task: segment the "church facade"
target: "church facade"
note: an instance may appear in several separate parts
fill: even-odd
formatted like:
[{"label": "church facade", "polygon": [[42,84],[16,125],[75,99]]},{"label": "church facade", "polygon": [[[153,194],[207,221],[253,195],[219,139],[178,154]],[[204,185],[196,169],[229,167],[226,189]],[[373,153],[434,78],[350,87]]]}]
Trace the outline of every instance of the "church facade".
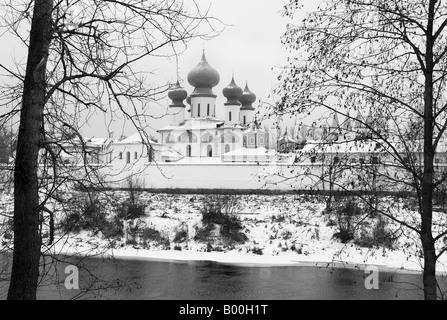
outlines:
[{"label": "church facade", "polygon": [[[194,91],[190,94],[177,83],[168,93],[168,97],[173,101],[169,106],[170,124],[158,130],[161,137],[161,143],[170,149],[169,152],[162,152],[161,158],[163,162],[176,162],[186,158],[186,161],[201,161],[198,159],[221,159],[222,155],[229,153],[242,154],[253,154],[253,148],[261,153],[266,151],[265,147],[268,141],[266,132],[259,128],[256,124],[254,103],[257,97],[248,87],[246,83],[244,90],[236,84],[233,76],[228,86],[223,89],[223,95],[227,100],[223,106],[216,105],[217,96],[212,90],[220,81],[220,75],[215,69],[211,67],[204,54],[197,66],[188,73],[187,79],[190,85],[194,87]],[[224,108],[225,119],[216,118],[216,108]]]}]

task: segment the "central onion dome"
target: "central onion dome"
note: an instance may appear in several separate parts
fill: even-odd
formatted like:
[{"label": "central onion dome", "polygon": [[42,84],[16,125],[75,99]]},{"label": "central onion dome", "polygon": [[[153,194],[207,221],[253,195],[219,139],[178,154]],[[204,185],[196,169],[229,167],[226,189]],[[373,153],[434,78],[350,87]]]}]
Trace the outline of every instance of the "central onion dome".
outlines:
[{"label": "central onion dome", "polygon": [[254,108],[252,105],[252,103],[256,101],[256,95],[252,92],[249,90],[248,86],[247,82],[244,90],[238,100],[242,105],[241,108],[241,110],[254,110]]},{"label": "central onion dome", "polygon": [[170,91],[168,92],[168,96],[172,101],[172,105],[171,103],[170,107],[185,107],[183,100],[187,98],[187,92],[180,85],[178,81],[177,82],[177,83],[171,87]]},{"label": "central onion dome", "polygon": [[203,52],[202,58],[196,67],[189,72],[187,78],[188,81],[195,89],[191,96],[198,96],[196,95],[205,96],[211,96],[215,97],[212,91],[212,88],[219,84],[220,78],[219,73],[213,68],[209,65]]},{"label": "central onion dome", "polygon": [[224,105],[241,105],[241,104],[238,100],[238,99],[242,94],[243,92],[241,88],[235,84],[234,77],[233,75],[231,82],[228,86],[223,89],[223,95],[227,98],[227,102],[224,103]]}]

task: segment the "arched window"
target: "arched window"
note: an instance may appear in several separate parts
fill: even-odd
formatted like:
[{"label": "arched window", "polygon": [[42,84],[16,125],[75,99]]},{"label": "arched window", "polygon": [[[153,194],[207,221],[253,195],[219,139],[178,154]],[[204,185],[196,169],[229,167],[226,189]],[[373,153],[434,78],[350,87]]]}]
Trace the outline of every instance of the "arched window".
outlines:
[{"label": "arched window", "polygon": [[231,139],[232,143],[235,143],[236,141],[236,137],[233,135]]},{"label": "arched window", "polygon": [[212,157],[213,156],[212,147],[213,146],[209,145],[207,147],[207,155],[208,157]]},{"label": "arched window", "polygon": [[231,123],[232,119],[232,114],[230,110],[229,115],[229,120]]},{"label": "arched window", "polygon": [[153,162],[154,160],[154,149],[153,151],[152,146],[149,150],[149,156],[148,158],[149,162]]},{"label": "arched window", "polygon": [[195,134],[188,130],[189,131],[184,132],[180,137],[179,135],[178,141],[184,143],[192,143],[197,142],[197,138]]},{"label": "arched window", "polygon": [[209,143],[213,141],[213,135],[209,133],[206,133],[202,136],[201,141],[201,142],[205,143]]},{"label": "arched window", "polygon": [[207,116],[210,116],[210,104],[207,104]]},{"label": "arched window", "polygon": [[225,142],[225,138],[223,134],[221,137],[221,143],[224,143]]},{"label": "arched window", "polygon": [[200,117],[200,102],[198,105],[198,117]]},{"label": "arched window", "polygon": [[130,157],[131,159],[130,152],[127,152],[126,155],[126,163],[129,164],[130,162]]},{"label": "arched window", "polygon": [[247,144],[247,136],[244,136],[243,139],[243,145],[246,146]]},{"label": "arched window", "polygon": [[231,149],[229,144],[226,144],[225,147],[225,153],[226,153],[230,152],[230,148]]},{"label": "arched window", "polygon": [[119,152],[119,159],[122,160],[123,158],[123,153],[121,152]]},{"label": "arched window", "polygon": [[187,157],[191,157],[192,152],[192,148],[191,145],[187,145],[186,150],[186,155]]},{"label": "arched window", "polygon": [[243,123],[245,126],[246,122],[246,116],[243,116]]},{"label": "arched window", "polygon": [[166,138],[166,143],[174,143],[175,141],[175,140],[172,134],[168,134],[168,136]]},{"label": "arched window", "polygon": [[134,159],[136,160],[138,156],[137,152],[134,152]]}]

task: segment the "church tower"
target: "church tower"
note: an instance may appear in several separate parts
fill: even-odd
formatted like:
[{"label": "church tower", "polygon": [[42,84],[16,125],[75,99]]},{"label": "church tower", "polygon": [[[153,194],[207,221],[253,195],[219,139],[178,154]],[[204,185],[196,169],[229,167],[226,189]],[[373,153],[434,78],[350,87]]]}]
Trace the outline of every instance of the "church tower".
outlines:
[{"label": "church tower", "polygon": [[255,109],[252,105],[256,100],[256,95],[248,89],[248,85],[247,82],[244,90],[238,100],[242,105],[240,109],[240,122],[242,125],[246,125],[255,121]]},{"label": "church tower", "polygon": [[190,96],[191,104],[190,114],[192,118],[199,118],[208,116],[212,117],[216,117],[216,95],[213,93],[212,88],[219,84],[220,78],[219,73],[213,68],[208,63],[205,56],[205,52],[203,52],[202,58],[196,67],[189,72],[187,78],[189,84],[195,88],[193,92]]},{"label": "church tower", "polygon": [[178,81],[174,86],[170,87],[172,88],[168,92],[168,97],[172,100],[172,104],[169,105],[169,113],[171,116],[170,124],[175,126],[178,125],[185,120],[185,109],[186,107],[183,101],[187,96],[187,92],[180,85]]},{"label": "church tower", "polygon": [[223,89],[223,95],[227,98],[227,102],[224,103],[225,107],[225,122],[230,125],[239,124],[240,118],[240,112],[241,104],[238,100],[242,93],[242,89],[238,86],[236,84],[234,80],[234,76],[233,75],[231,82],[228,86]]}]

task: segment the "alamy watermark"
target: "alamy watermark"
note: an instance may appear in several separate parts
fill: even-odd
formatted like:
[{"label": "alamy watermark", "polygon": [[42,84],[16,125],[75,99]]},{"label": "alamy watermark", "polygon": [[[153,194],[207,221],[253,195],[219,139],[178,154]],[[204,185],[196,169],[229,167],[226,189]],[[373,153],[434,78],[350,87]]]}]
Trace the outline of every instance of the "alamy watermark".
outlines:
[{"label": "alamy watermark", "polygon": [[364,283],[366,289],[369,290],[373,289],[378,291],[379,287],[379,271],[377,266],[371,265],[369,265],[365,267],[365,275],[366,275]]},{"label": "alamy watermark", "polygon": [[65,280],[64,284],[66,289],[69,290],[75,289],[79,289],[79,270],[77,266],[71,265],[69,265],[65,267],[65,274],[68,274]]}]

